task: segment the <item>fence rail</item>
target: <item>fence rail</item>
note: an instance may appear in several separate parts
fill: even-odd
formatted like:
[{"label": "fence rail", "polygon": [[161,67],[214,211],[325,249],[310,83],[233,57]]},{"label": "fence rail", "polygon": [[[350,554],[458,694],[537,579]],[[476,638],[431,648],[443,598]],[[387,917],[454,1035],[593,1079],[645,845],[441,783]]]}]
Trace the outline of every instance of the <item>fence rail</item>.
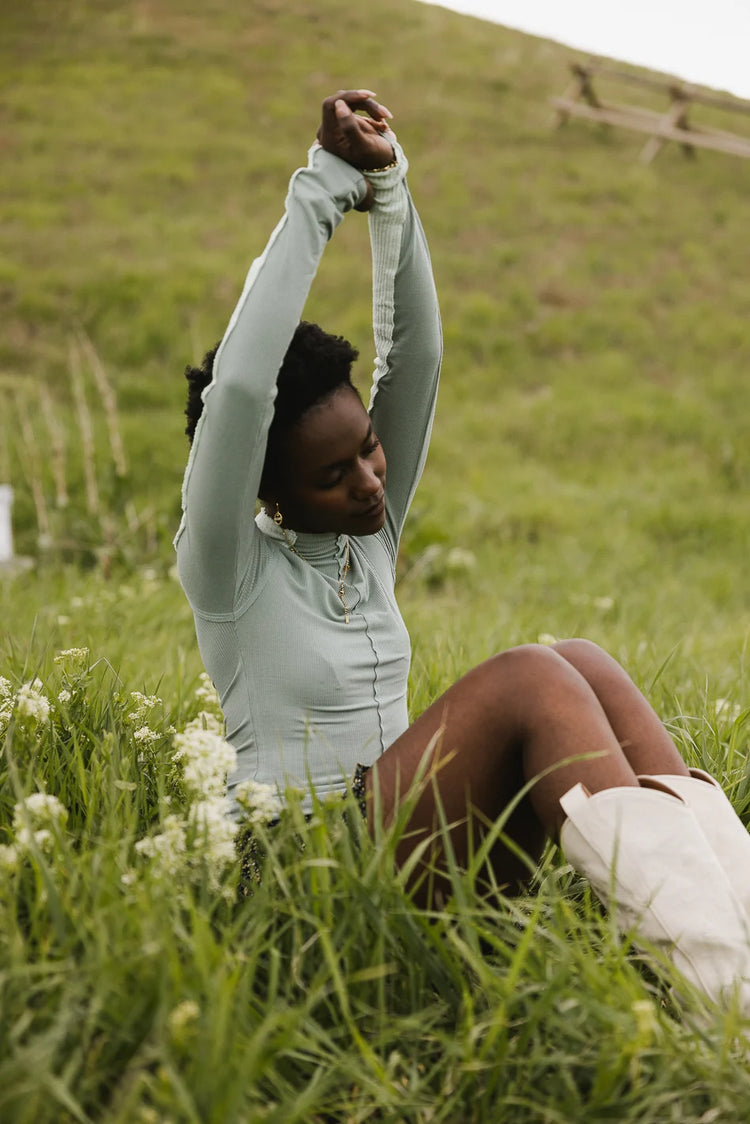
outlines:
[{"label": "fence rail", "polygon": [[[643,163],[650,163],[666,142],[671,141],[679,143],[686,155],[693,156],[697,147],[750,159],[750,138],[727,131],[696,124],[688,118],[693,106],[704,106],[750,116],[750,103],[709,94],[691,85],[645,77],[597,64],[575,64],[571,66],[573,81],[562,97],[553,98],[552,103],[557,112],[557,125],[561,126],[572,116],[610,126],[619,127],[647,134],[649,138],[638,156]],[[669,105],[663,113],[636,105],[604,103],[594,88],[594,80],[596,76],[665,93],[670,97]]]}]

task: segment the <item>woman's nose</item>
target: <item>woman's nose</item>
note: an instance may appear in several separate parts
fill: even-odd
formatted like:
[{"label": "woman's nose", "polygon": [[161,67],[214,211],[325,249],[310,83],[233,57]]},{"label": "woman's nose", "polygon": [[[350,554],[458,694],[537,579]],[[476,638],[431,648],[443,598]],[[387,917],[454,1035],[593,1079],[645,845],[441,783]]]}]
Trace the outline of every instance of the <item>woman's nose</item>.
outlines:
[{"label": "woman's nose", "polygon": [[367,463],[362,463],[360,467],[355,487],[355,492],[358,497],[366,499],[377,494],[382,488],[382,482],[371,464]]}]

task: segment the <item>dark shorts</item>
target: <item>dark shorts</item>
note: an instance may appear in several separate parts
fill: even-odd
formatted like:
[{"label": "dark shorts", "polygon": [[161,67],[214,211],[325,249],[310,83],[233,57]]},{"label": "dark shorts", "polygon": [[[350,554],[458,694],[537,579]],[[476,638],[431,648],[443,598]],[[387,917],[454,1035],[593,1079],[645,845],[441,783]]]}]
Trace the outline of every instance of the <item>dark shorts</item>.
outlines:
[{"label": "dark shorts", "polygon": [[356,800],[365,821],[367,820],[366,791],[366,778],[371,766],[366,766],[361,764],[357,764],[353,776],[351,788],[352,794]]},{"label": "dark shorts", "polygon": [[[241,869],[239,889],[239,897],[245,897],[252,893],[252,887],[260,884],[263,855],[262,847],[250,828],[246,828],[237,837],[237,849],[241,863]],[[351,781],[351,792],[363,817],[367,822],[366,787],[366,778],[371,766],[357,764]],[[274,827],[273,823],[268,826]]]}]

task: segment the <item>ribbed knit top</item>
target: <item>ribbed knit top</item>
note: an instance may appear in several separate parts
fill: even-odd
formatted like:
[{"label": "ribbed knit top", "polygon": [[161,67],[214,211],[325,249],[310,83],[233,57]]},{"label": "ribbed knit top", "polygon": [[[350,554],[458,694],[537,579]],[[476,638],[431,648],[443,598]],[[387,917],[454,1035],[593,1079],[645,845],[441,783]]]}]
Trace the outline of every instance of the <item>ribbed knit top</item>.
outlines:
[{"label": "ribbed knit top", "polygon": [[299,320],[325,246],[345,214],[364,197],[366,186],[362,173],[316,145],[310,151],[308,165],[292,175],[284,213],[261,257],[254,262],[215,359],[213,380],[207,389],[183,484],[183,518],[175,541],[180,578],[192,608],[202,660],[219,693],[227,724],[227,736],[238,752],[238,767],[229,780],[229,793],[242,780],[315,788],[319,795],[343,790],[357,762],[372,763],[408,726],[406,695],[410,656],[409,639],[394,597],[395,566],[400,532],[426,457],[437,387],[441,349],[439,314],[426,241],[405,182],[406,159],[397,144],[398,167],[368,175],[376,197],[369,218],[373,265],[373,310],[376,358],[369,411],[387,460],[385,525],[376,535],[350,538],[346,598],[351,620],[347,625],[339,592],[347,545],[345,536],[287,533],[289,541],[264,513],[253,517],[280,366]]}]

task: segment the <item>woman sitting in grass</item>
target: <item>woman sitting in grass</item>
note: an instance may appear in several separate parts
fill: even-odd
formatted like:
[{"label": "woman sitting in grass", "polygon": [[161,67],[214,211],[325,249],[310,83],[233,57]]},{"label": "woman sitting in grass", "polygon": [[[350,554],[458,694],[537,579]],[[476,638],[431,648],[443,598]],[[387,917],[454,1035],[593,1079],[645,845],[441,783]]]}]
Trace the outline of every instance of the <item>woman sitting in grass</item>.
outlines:
[{"label": "woman sitting in grass", "polygon": [[[644,938],[667,945],[686,977],[716,1000],[735,989],[750,1014],[750,842],[730,805],[710,776],[688,770],[656,715],[619,665],[592,643],[571,639],[551,646],[524,645],[496,655],[465,675],[409,726],[406,699],[411,645],[393,594],[400,533],[425,460],[435,403],[441,352],[439,312],[426,241],[406,183],[407,160],[389,125],[391,114],[368,90],[341,91],[324,101],[320,128],[307,165],[292,176],[284,215],[250,273],[221,343],[189,377],[188,433],[193,443],[184,483],[184,517],[176,540],[180,577],[193,610],[202,659],[219,692],[238,766],[228,790],[249,779],[283,788],[291,782],[323,795],[353,789],[371,828],[378,818],[387,826],[406,796],[414,804],[397,852],[398,862],[431,836],[414,893],[426,905],[446,892],[438,806],[442,807],[456,861],[463,867],[511,800],[518,802],[487,856],[495,882],[514,888],[529,872],[519,853],[537,860],[548,837],[560,840],[569,860]],[[300,317],[326,243],[351,209],[369,212],[376,361],[369,411],[350,380],[355,349]]]}]

